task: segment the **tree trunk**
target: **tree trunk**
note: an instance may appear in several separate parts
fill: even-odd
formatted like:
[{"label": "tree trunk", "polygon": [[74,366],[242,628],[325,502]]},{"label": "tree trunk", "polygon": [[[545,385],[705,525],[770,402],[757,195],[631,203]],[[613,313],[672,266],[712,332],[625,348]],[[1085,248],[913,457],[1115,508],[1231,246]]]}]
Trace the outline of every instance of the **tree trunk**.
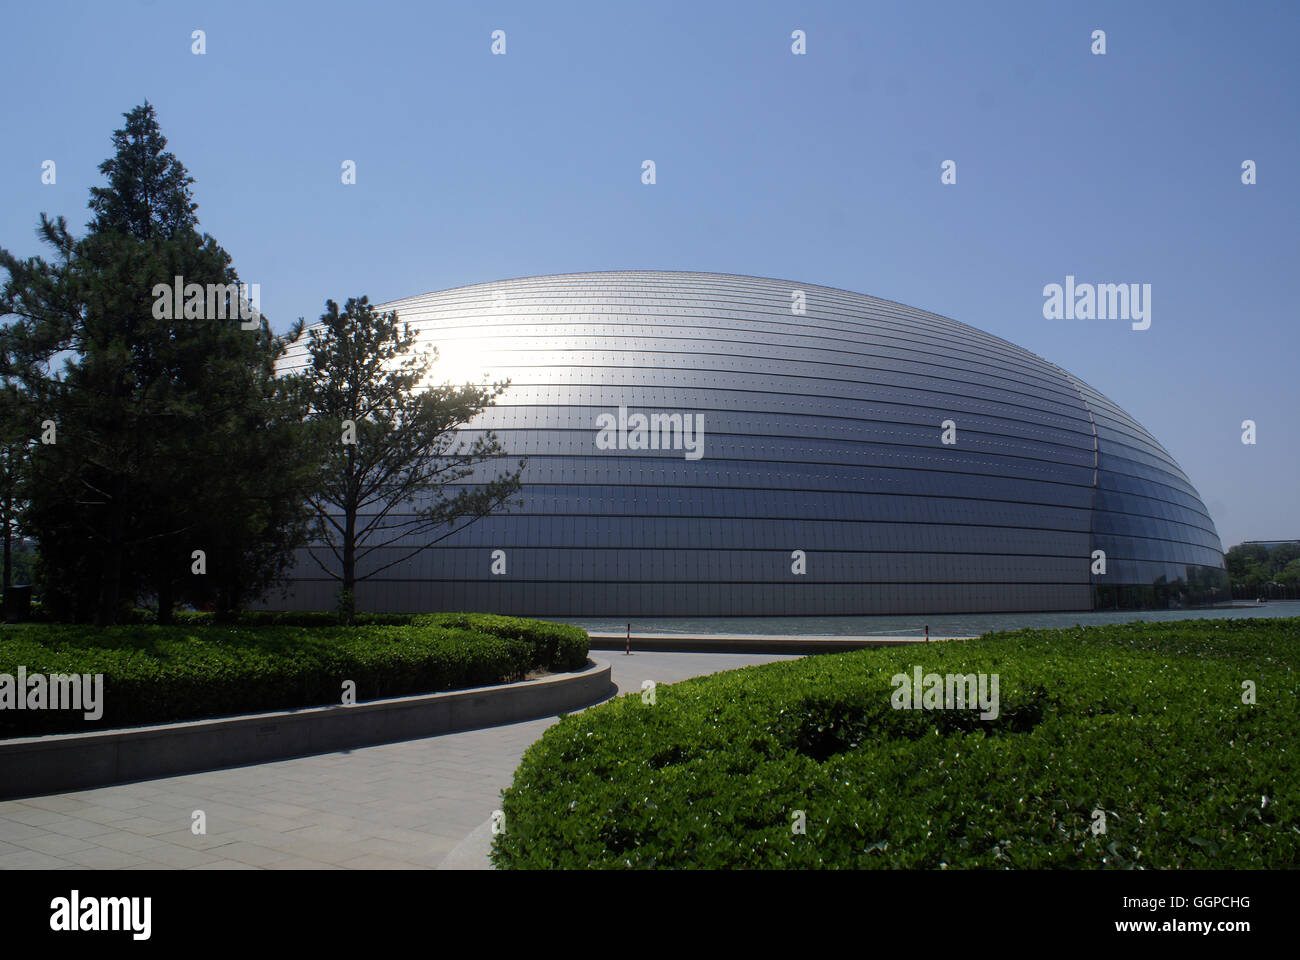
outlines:
[{"label": "tree trunk", "polygon": [[117,615],[120,593],[122,562],[122,551],[120,543],[109,544],[105,552],[104,567],[102,572],[98,604],[95,617],[95,625],[103,627],[115,624]]},{"label": "tree trunk", "polygon": [[3,561],[3,595],[6,600],[12,583],[12,558],[11,547],[13,527],[13,517],[15,502],[14,487],[10,485],[15,483],[13,473],[15,469],[15,449],[11,446],[4,450],[4,463],[6,490],[3,502],[0,506],[0,516],[3,520],[4,528]]},{"label": "tree trunk", "polygon": [[12,530],[9,515],[11,504],[7,502],[4,506],[3,582],[3,591],[0,595],[0,605],[4,619],[8,619],[10,612],[9,597],[12,577],[11,570],[11,552]]},{"label": "tree trunk", "polygon": [[6,505],[4,524],[3,567],[3,591],[6,598],[10,589],[12,582],[11,552],[12,530],[8,514],[8,505]]},{"label": "tree trunk", "polygon": [[242,597],[240,593],[237,580],[230,576],[225,576],[221,580],[216,592],[214,614],[214,619],[219,623],[237,623],[239,613],[242,608]]},{"label": "tree trunk", "polygon": [[345,527],[343,549],[343,583],[341,595],[340,616],[347,625],[353,623],[355,608],[355,562],[356,546],[355,542],[356,508],[350,504],[345,511]]},{"label": "tree trunk", "polygon": [[125,548],[125,520],[123,502],[124,485],[120,480],[113,485],[113,493],[107,505],[109,510],[107,543],[104,552],[104,567],[102,571],[98,605],[95,620],[97,626],[109,626],[116,623],[121,593],[121,582]]},{"label": "tree trunk", "polygon": [[158,601],[157,622],[164,625],[172,623],[174,608],[174,593],[173,582],[170,575],[164,571],[158,585]]}]

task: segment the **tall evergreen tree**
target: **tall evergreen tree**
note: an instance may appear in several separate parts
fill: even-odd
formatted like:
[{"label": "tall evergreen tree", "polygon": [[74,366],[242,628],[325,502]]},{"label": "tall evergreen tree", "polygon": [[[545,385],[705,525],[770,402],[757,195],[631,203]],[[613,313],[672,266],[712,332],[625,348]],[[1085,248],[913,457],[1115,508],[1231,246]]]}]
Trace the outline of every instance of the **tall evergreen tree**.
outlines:
[{"label": "tall evergreen tree", "polygon": [[[288,387],[273,375],[280,345],[259,313],[244,330],[238,277],[226,252],[198,227],[188,172],[167,149],[152,106],[146,104],[125,114],[126,124],[114,134],[115,155],[99,167],[109,184],[91,190],[89,233],[74,239],[62,218],[41,218],[40,236],[58,253],[55,261],[21,260],[0,249],[0,264],[10,273],[0,298],[0,310],[18,318],[5,333],[7,365],[21,375],[37,418],[56,423],[56,442],[34,444],[26,527],[40,542],[45,597],[62,616],[111,624],[140,594],[156,595],[164,620],[177,600],[199,598],[229,610],[274,579],[304,522],[304,484],[311,471],[301,413]],[[178,305],[170,292],[175,276],[200,293]]]},{"label": "tall evergreen tree", "polygon": [[90,226],[92,233],[119,233],[147,241],[157,236],[169,238],[197,228],[197,204],[193,201],[190,187],[194,181],[172,153],[166,151],[167,142],[160,131],[153,108],[147,103],[125,114],[125,125],[113,134],[115,155],[100,164],[99,171],[109,179],[108,187],[92,187],[89,205],[95,216]]}]

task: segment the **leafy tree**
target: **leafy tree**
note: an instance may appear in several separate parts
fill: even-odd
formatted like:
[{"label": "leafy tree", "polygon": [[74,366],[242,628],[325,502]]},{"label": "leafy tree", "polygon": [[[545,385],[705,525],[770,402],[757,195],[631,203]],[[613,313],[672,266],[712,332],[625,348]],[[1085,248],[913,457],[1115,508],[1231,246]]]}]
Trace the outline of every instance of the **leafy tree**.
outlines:
[{"label": "leafy tree", "polygon": [[[18,318],[5,331],[6,368],[19,375],[36,418],[56,423],[56,442],[33,445],[26,529],[38,539],[45,600],[58,616],[109,623],[141,595],[156,595],[163,620],[177,599],[207,598],[221,607],[239,603],[275,578],[306,518],[303,485],[311,471],[302,454],[309,439],[293,391],[273,375],[280,344],[259,312],[245,330],[238,277],[225,250],[198,228],[188,173],[167,147],[150,104],[127,112],[125,125],[114,134],[115,155],[99,166],[109,185],[91,189],[92,221],[84,238],[73,238],[63,218],[41,217],[39,235],[56,253],[54,260],[21,260],[0,249],[9,277],[0,295],[0,311]],[[201,290],[178,314],[168,290],[175,276]],[[209,575],[192,574],[193,551],[203,549]]]},{"label": "leafy tree", "polygon": [[1300,583],[1300,543],[1288,541],[1279,543],[1271,548],[1258,544],[1240,544],[1233,547],[1224,555],[1232,584],[1245,586],[1257,591],[1271,583],[1277,583],[1289,585]]},{"label": "leafy tree", "polygon": [[1300,543],[1294,542],[1281,542],[1268,551],[1268,563],[1271,570],[1279,572],[1286,568],[1293,561],[1300,558]]},{"label": "leafy tree", "polygon": [[32,584],[34,579],[35,557],[33,544],[19,539],[13,544],[12,557],[12,582],[16,584]]},{"label": "leafy tree", "polygon": [[1246,583],[1248,577],[1258,575],[1257,571],[1261,564],[1266,564],[1268,556],[1268,551],[1264,546],[1253,544],[1239,544],[1229,549],[1225,555],[1225,561],[1232,583]]},{"label": "leafy tree", "polygon": [[317,493],[310,501],[314,516],[311,555],[322,570],[340,584],[340,613],[351,617],[356,584],[412,556],[483,516],[508,505],[521,486],[522,460],[516,470],[488,477],[490,463],[506,455],[494,434],[487,430],[470,439],[458,429],[495,402],[510,382],[456,385],[431,382],[437,350],[418,350],[415,333],[392,312],[378,312],[364,297],[349,299],[341,312],[336,302],[328,300],[319,324],[307,330],[310,362],[297,377],[326,454]]},{"label": "leafy tree", "polygon": [[1290,560],[1277,574],[1276,577],[1277,582],[1288,585],[1295,585],[1300,584],[1300,558]]}]

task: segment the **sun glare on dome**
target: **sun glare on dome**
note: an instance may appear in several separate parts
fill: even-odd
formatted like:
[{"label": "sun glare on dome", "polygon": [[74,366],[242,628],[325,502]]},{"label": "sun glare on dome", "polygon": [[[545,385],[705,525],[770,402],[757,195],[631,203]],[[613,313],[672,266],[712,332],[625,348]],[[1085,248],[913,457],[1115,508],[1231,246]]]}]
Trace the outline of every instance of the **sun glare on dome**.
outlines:
[{"label": "sun glare on dome", "polygon": [[491,362],[484,341],[478,338],[450,338],[431,341],[438,348],[438,355],[431,368],[428,382],[434,384],[450,383],[457,386],[469,383],[480,384],[490,378]]}]

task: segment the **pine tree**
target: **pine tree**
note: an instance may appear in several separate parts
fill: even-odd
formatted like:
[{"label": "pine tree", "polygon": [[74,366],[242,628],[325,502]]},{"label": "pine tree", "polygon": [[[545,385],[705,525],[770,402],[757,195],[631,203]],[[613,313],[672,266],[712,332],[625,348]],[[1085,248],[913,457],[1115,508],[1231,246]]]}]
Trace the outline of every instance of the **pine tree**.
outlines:
[{"label": "pine tree", "polygon": [[112,135],[116,154],[102,163],[98,170],[110,180],[108,187],[92,187],[90,205],[96,216],[89,227],[94,234],[119,233],[146,241],[158,236],[170,238],[197,228],[196,204],[189,189],[194,181],[172,153],[166,151],[167,142],[161,133],[153,107],[146,103],[124,115],[126,123]]},{"label": "pine tree", "polygon": [[[259,312],[249,330],[241,323],[238,278],[227,252],[199,229],[187,171],[167,149],[153,109],[148,103],[125,114],[126,124],[114,134],[115,155],[100,166],[109,186],[92,188],[87,236],[74,239],[62,218],[41,218],[41,237],[58,252],[55,261],[20,260],[0,249],[0,263],[9,273],[0,308],[18,318],[5,335],[6,362],[21,375],[37,418],[56,422],[57,442],[34,445],[25,526],[39,540],[46,601],[62,616],[110,624],[143,595],[155,596],[164,620],[178,600],[199,598],[227,611],[273,581],[304,522],[304,485],[311,471],[307,434],[289,388],[273,375],[280,344]],[[186,301],[178,314],[170,292],[175,276],[217,294]],[[203,551],[207,573],[194,574],[194,551]]]}]

